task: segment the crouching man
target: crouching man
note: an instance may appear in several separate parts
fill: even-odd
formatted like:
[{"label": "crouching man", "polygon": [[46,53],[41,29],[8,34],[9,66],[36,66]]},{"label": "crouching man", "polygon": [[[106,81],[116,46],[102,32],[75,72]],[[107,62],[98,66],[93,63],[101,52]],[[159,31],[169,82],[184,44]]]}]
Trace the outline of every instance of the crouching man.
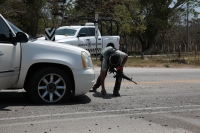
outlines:
[{"label": "crouching man", "polygon": [[[111,46],[107,46],[109,47],[104,48],[101,53],[101,69],[100,74],[96,82],[90,91],[91,92],[96,92],[97,88],[102,87],[101,93],[102,95],[106,95],[107,92],[106,91],[104,83],[105,79],[107,75],[108,70],[111,69],[116,68],[119,73],[119,70],[122,74],[123,72],[123,68],[128,58],[128,55],[125,53],[119,50],[118,50]],[[117,97],[120,96],[119,90],[121,85],[122,77],[118,76],[117,75],[115,82],[114,90],[113,91],[113,95]]]}]

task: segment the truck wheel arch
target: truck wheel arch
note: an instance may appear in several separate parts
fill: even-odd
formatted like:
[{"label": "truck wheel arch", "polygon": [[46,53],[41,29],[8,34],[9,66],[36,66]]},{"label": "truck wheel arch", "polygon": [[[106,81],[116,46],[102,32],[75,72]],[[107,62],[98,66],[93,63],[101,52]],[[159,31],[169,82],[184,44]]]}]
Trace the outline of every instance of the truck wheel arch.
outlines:
[{"label": "truck wheel arch", "polygon": [[74,94],[75,92],[75,88],[74,77],[72,72],[70,68],[67,66],[61,64],[49,63],[37,63],[32,65],[31,65],[29,69],[28,70],[25,80],[24,84],[24,88],[27,92],[28,91],[28,87],[27,89],[29,79],[30,79],[32,74],[34,74],[34,72],[38,71],[36,70],[49,66],[47,67],[51,66],[59,68],[63,70],[70,75],[71,78],[73,83],[72,90],[71,90]]}]

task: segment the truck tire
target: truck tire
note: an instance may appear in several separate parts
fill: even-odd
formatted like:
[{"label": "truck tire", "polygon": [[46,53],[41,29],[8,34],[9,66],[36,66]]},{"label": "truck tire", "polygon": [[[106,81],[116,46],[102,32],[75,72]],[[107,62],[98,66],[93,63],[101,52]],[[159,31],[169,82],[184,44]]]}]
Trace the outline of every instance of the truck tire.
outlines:
[{"label": "truck tire", "polygon": [[69,77],[66,72],[59,68],[55,67],[50,67],[46,68],[43,68],[36,71],[31,77],[28,84],[28,93],[31,100],[35,103],[44,103],[51,104],[65,102],[70,98],[72,87],[72,83]]}]

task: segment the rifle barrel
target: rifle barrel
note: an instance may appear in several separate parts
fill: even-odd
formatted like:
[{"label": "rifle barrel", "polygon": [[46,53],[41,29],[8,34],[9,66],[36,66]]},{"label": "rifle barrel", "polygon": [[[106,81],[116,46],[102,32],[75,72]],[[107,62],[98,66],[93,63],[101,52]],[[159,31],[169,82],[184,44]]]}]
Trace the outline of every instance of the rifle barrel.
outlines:
[{"label": "rifle barrel", "polygon": [[136,82],[131,79],[133,78],[130,78],[123,74],[125,79],[126,79],[136,84],[138,84]]},{"label": "rifle barrel", "polygon": [[132,82],[136,84],[138,84],[136,82],[131,79],[133,78],[130,78],[123,74],[125,73],[118,71],[117,71],[114,69],[110,69],[110,72],[114,73],[112,74],[116,73],[116,75],[114,75],[114,77],[115,79],[117,75],[123,76],[121,77]]}]

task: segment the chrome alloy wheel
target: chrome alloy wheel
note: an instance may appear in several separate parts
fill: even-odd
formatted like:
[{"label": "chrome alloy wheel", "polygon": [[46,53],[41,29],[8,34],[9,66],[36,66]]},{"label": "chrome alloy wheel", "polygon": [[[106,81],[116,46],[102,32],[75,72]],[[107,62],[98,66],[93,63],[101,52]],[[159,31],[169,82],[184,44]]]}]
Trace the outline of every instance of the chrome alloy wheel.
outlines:
[{"label": "chrome alloy wheel", "polygon": [[47,75],[46,75],[39,81],[38,88],[38,93],[41,98],[45,101],[49,103],[53,103],[59,101],[64,95],[66,91],[66,84],[64,79],[59,75],[52,73]]}]

